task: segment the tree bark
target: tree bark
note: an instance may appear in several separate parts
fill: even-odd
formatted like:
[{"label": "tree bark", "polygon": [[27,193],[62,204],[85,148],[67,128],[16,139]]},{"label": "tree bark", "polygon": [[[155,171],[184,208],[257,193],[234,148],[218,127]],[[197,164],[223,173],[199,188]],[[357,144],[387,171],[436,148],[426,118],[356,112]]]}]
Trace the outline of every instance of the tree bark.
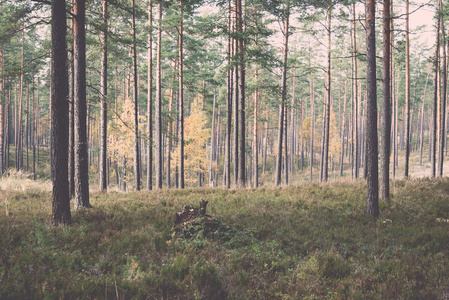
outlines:
[{"label": "tree bark", "polygon": [[390,74],[390,0],[383,0],[383,57],[382,64],[383,86],[383,100],[382,113],[383,125],[381,133],[381,140],[382,144],[381,157],[380,188],[380,198],[388,201],[390,197],[389,188],[389,173],[390,153],[391,141],[390,137],[391,131],[391,110],[390,87],[390,83],[391,79]]},{"label": "tree bark", "polygon": [[[74,104],[74,46],[72,43],[70,53],[71,55],[70,60],[69,93],[69,139],[68,166],[69,172],[68,176],[69,182],[69,194],[72,199],[75,195],[75,137]],[[71,19],[71,31],[72,37],[74,34],[74,16]],[[73,16],[74,14],[74,6],[75,0],[71,0],[71,10]],[[38,157],[39,155],[39,147],[38,149]],[[39,101],[39,94],[38,99]]]},{"label": "tree bark", "polygon": [[[74,3],[74,88],[74,111],[75,133],[75,209],[90,208],[89,197],[88,164],[87,126],[86,125],[87,112],[86,91],[86,51],[85,28],[85,0],[75,0]],[[55,68],[52,72],[58,72]]]},{"label": "tree bark", "polygon": [[341,126],[341,150],[340,157],[339,176],[343,176],[344,155],[344,139],[346,127],[346,114],[347,94],[347,79],[346,77],[345,84],[344,100],[343,109],[343,114],[341,118],[342,119]]},{"label": "tree bark", "polygon": [[162,124],[161,120],[162,116],[161,114],[162,96],[161,66],[161,58],[162,24],[162,0],[158,0],[158,39],[157,50],[156,83],[156,87],[155,124],[156,137],[155,141],[156,151],[155,160],[156,182],[156,189],[162,189],[162,172],[163,168],[162,159],[163,148],[162,141]]},{"label": "tree bark", "polygon": [[[444,21],[442,16],[440,16],[440,20],[441,24],[440,26],[442,41],[442,56],[440,60],[440,64],[442,65],[442,79],[440,74],[439,86],[440,92],[439,91],[440,99],[440,128],[438,156],[438,177],[443,177],[444,148],[445,141],[446,135],[446,97],[447,79],[446,50],[446,45],[445,32]],[[441,0],[440,1],[439,7],[443,7],[442,6]]]},{"label": "tree bark", "polygon": [[[422,165],[423,146],[424,144],[424,128],[425,114],[424,116],[425,104],[426,92],[427,88],[428,80],[430,73],[428,73],[426,79],[424,91],[422,101],[421,115],[420,134],[420,165]],[[430,148],[430,143],[429,146]]]},{"label": "tree bark", "polygon": [[184,189],[185,185],[184,178],[185,178],[184,161],[184,105],[183,72],[183,12],[183,5],[182,0],[179,1],[180,8],[180,14],[179,39],[178,43],[179,51],[179,112],[179,143],[180,147],[179,168],[179,181],[178,185],[180,189]]},{"label": "tree bark", "polygon": [[253,140],[253,155],[254,159],[253,170],[253,178],[254,176],[253,184],[253,188],[257,188],[259,184],[258,179],[259,175],[258,170],[259,155],[258,150],[259,141],[258,143],[258,121],[259,99],[258,80],[259,72],[257,67],[256,65],[255,74],[255,84],[256,88],[254,94],[254,109]]},{"label": "tree bark", "polygon": [[409,167],[410,145],[410,53],[409,30],[409,0],[405,0],[406,14],[406,18],[405,22],[406,26],[405,37],[406,42],[405,49],[405,106],[406,104],[405,111],[405,157],[404,174],[405,178],[409,176]]},{"label": "tree bark", "polygon": [[139,139],[138,106],[138,84],[137,61],[137,48],[136,35],[135,12],[135,0],[132,0],[132,27],[133,49],[133,82],[134,80],[133,89],[134,111],[134,177],[135,187],[138,192],[141,186],[140,169],[140,154]]},{"label": "tree bark", "polygon": [[[438,86],[439,82],[438,77],[439,79],[439,50],[440,46],[439,42],[440,24],[440,17],[437,18],[436,35],[435,53],[434,64],[435,73],[434,80],[434,84],[433,107],[433,119],[432,142],[431,165],[431,177],[436,177],[436,164],[437,130],[438,129],[437,125],[438,103],[438,95],[439,91]],[[440,6],[440,2],[439,0],[437,10],[439,15]]]},{"label": "tree bark", "polygon": [[102,50],[101,63],[102,67],[101,71],[100,80],[101,105],[100,116],[100,191],[107,191],[107,53],[107,33],[108,29],[107,24],[107,0],[102,0],[102,27],[103,25],[101,36]]},{"label": "tree bark", "polygon": [[325,116],[324,144],[323,167],[323,181],[327,183],[328,177],[328,172],[329,150],[329,138],[330,122],[330,118],[331,86],[331,18],[332,6],[329,6],[327,11],[328,25],[327,29],[328,33],[328,46],[327,61],[326,82],[325,89],[326,87]]},{"label": "tree bark", "polygon": [[[5,101],[5,97],[4,96],[6,92],[5,90],[4,77],[0,77],[0,178],[1,178],[5,169],[5,165],[4,152],[5,137],[4,139],[5,134],[4,130],[5,126],[4,127],[5,119],[5,109],[4,105]],[[0,74],[4,73],[3,72],[4,66],[4,61],[3,48],[4,47],[0,46]]]},{"label": "tree bark", "polygon": [[354,116],[353,122],[354,140],[353,145],[354,143],[353,150],[353,179],[358,179],[359,175],[359,138],[360,140],[358,127],[359,119],[358,87],[357,80],[358,73],[357,66],[357,49],[356,26],[356,18],[355,3],[353,3],[353,27],[352,31],[353,35],[353,97],[354,107],[353,118]]},{"label": "tree bark", "polygon": [[[284,28],[283,29],[284,39],[283,64],[282,83],[282,87],[281,102],[279,108],[278,138],[276,167],[275,182],[275,186],[279,186],[281,184],[282,162],[282,148],[284,136],[284,123],[285,106],[287,95],[287,70],[288,48],[289,26],[289,4],[287,4],[285,12],[287,13],[284,17],[283,24]],[[287,168],[287,165],[284,166]],[[287,143],[284,144],[287,145]]]},{"label": "tree bark", "polygon": [[313,150],[314,144],[314,113],[315,115],[314,108],[314,86],[312,74],[310,74],[310,95],[311,109],[310,130],[310,152],[309,150],[310,159],[309,157],[310,163],[310,182],[314,181],[313,180],[313,170],[314,156],[313,158],[314,152],[314,148]]},{"label": "tree bark", "polygon": [[376,83],[376,66],[375,31],[375,0],[366,0],[366,44],[367,50],[366,54],[367,64],[367,101],[366,136],[366,151],[367,187],[367,213],[373,217],[377,218],[379,216],[378,195],[378,171],[377,118],[377,106]]},{"label": "tree bark", "polygon": [[231,37],[232,23],[231,0],[228,0],[228,34],[227,57],[228,61],[227,82],[227,124],[226,129],[225,160],[224,175],[225,179],[224,182],[226,187],[230,189],[231,183],[231,152],[232,116],[233,77],[233,70],[231,62],[232,48],[233,50]]},{"label": "tree bark", "polygon": [[52,0],[51,8],[52,40],[52,59],[51,63],[53,66],[52,83],[51,87],[53,96],[53,100],[50,104],[53,106],[51,120],[51,128],[53,144],[53,158],[51,167],[55,176],[52,179],[53,186],[52,199],[52,222],[56,225],[63,224],[61,225],[69,224],[71,220],[70,204],[68,184],[68,128],[67,124],[68,112],[68,88],[67,65],[66,38],[66,21],[65,0]]},{"label": "tree bark", "polygon": [[153,42],[153,30],[152,25],[153,21],[153,17],[152,0],[149,1],[148,14],[149,31],[148,36],[148,79],[147,112],[147,135],[148,139],[147,168],[147,190],[152,190],[153,186],[153,182],[152,178],[153,174],[153,110],[153,105],[152,101],[153,95],[153,56],[152,52]]}]

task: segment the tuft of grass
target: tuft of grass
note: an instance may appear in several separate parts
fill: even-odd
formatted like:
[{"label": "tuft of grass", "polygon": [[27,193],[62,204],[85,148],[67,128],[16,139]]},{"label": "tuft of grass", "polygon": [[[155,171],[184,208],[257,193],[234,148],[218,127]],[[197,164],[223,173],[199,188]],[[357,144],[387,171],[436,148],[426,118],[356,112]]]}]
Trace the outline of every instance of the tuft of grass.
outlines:
[{"label": "tuft of grass", "polygon": [[[46,189],[20,189],[9,183],[0,195],[8,200],[0,202],[0,210],[9,212],[0,214],[0,294],[2,299],[35,298],[47,298],[206,299],[321,299],[325,298],[346,299],[398,298],[415,299],[445,298],[449,289],[449,234],[449,179],[420,179],[392,181],[392,196],[390,202],[381,202],[381,217],[376,221],[365,214],[366,185],[363,181],[349,182],[341,181],[324,184],[304,184],[280,188],[264,185],[260,189],[242,190],[215,188],[134,192],[90,193],[93,209],[73,211],[73,224],[65,227],[50,226],[51,206],[51,192]],[[209,228],[193,222],[191,235],[171,236],[175,213],[184,205],[197,206],[200,199],[209,200],[208,213],[218,220]]]}]

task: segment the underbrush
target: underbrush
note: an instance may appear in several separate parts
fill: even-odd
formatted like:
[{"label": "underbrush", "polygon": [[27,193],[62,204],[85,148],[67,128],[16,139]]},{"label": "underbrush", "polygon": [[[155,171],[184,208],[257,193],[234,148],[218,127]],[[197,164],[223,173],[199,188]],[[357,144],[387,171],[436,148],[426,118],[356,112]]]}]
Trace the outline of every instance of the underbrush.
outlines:
[{"label": "underbrush", "polygon": [[[378,299],[444,299],[449,293],[449,180],[396,180],[392,186],[392,198],[390,202],[381,202],[381,217],[376,221],[365,214],[365,185],[362,181],[327,184],[305,184],[281,188],[264,187],[244,190],[204,189],[169,190],[147,192],[91,194],[92,209],[73,212],[73,224],[65,227],[50,226],[51,196],[47,190],[9,190],[1,204],[0,229],[0,299],[44,298],[201,299]],[[201,199],[209,201],[207,213],[220,220],[218,228],[225,228],[214,236],[214,232],[200,232],[187,238],[176,238],[171,229],[174,223],[174,213],[186,204],[196,207]]]}]

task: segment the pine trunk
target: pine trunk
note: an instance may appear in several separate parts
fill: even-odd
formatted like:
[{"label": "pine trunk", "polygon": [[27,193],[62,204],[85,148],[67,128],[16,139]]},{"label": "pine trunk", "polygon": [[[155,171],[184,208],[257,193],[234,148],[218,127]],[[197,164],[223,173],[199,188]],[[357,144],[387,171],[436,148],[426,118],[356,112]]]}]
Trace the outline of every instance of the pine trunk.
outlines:
[{"label": "pine trunk", "polygon": [[[75,209],[90,208],[89,197],[88,167],[87,128],[86,123],[87,113],[86,90],[86,51],[85,28],[85,0],[75,0],[74,3],[74,89],[74,111],[75,133]],[[57,72],[55,67],[52,72]],[[52,143],[54,148],[56,144]]]},{"label": "pine trunk", "polygon": [[155,162],[156,184],[156,189],[162,189],[162,172],[163,168],[162,157],[163,150],[162,143],[162,116],[161,112],[162,100],[162,92],[161,69],[161,62],[162,20],[162,0],[158,0],[158,32],[157,55],[156,78],[156,90],[155,121],[155,128],[156,134],[155,143],[156,149]]},{"label": "pine trunk", "polygon": [[152,34],[153,30],[152,25],[153,21],[153,17],[152,0],[149,1],[148,14],[149,31],[148,36],[148,84],[147,107],[147,136],[148,140],[147,167],[147,190],[152,190],[153,186],[153,182],[152,178],[153,174],[153,117],[153,105],[152,101],[153,95],[153,56],[152,52],[153,44],[153,36]]},{"label": "pine trunk", "polygon": [[390,82],[391,79],[390,74],[390,0],[383,0],[383,58],[382,62],[383,88],[383,95],[382,118],[383,124],[381,134],[381,161],[380,184],[380,198],[387,200],[390,198],[389,187],[389,171],[391,139],[391,115]]},{"label": "pine trunk", "polygon": [[405,137],[405,155],[404,176],[407,177],[409,176],[409,166],[410,144],[410,54],[409,31],[409,0],[405,0],[406,14],[405,16],[406,18],[405,25],[406,23],[405,38],[406,42],[405,49]]},{"label": "pine trunk", "polygon": [[[439,91],[438,86],[439,82],[438,77],[439,79],[439,50],[440,46],[439,42],[440,24],[440,17],[437,18],[436,35],[435,53],[434,64],[435,73],[434,80],[434,84],[433,107],[433,124],[432,137],[431,168],[431,177],[436,177],[436,154],[438,125],[437,121],[438,107],[438,97]],[[441,10],[439,5],[440,1],[438,5],[437,11]]]},{"label": "pine trunk", "polygon": [[107,33],[108,29],[107,24],[107,0],[103,0],[102,5],[102,23],[103,29],[101,34],[102,40],[102,49],[101,66],[102,66],[100,78],[101,107],[100,116],[100,184],[100,191],[105,192],[107,189]]},{"label": "pine trunk", "polygon": [[367,101],[366,136],[366,164],[365,168],[367,169],[367,213],[373,217],[377,218],[379,216],[378,197],[378,170],[377,117],[376,72],[375,29],[375,0],[366,0],[366,40],[367,50],[366,54],[367,64]]},{"label": "pine trunk", "polygon": [[66,21],[65,0],[52,0],[51,8],[52,14],[51,22],[52,26],[52,59],[51,63],[53,68],[51,89],[53,94],[51,122],[51,127],[53,147],[53,159],[51,165],[54,175],[52,179],[53,185],[52,200],[52,220],[55,225],[63,224],[61,225],[69,224],[71,220],[69,192],[68,185],[68,128],[67,124],[68,110],[68,87],[67,64],[66,39]]},{"label": "pine trunk", "polygon": [[139,191],[141,183],[140,174],[141,176],[140,167],[140,156],[139,139],[138,106],[138,88],[137,53],[136,31],[135,16],[135,0],[132,0],[132,27],[133,49],[133,89],[134,111],[134,181],[136,190]]}]

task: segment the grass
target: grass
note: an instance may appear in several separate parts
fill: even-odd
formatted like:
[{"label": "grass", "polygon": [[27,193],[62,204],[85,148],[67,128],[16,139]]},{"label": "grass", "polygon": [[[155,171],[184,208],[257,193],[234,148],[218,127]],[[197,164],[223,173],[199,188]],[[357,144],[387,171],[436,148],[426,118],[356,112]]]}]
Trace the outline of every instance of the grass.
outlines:
[{"label": "grass", "polygon": [[[51,195],[47,188],[37,189],[2,189],[0,209],[0,299],[48,298],[195,299],[379,299],[447,299],[449,293],[449,179],[436,180],[420,179],[395,181],[392,188],[393,194],[390,203],[381,202],[381,218],[375,220],[365,215],[365,185],[363,181],[322,184],[305,184],[281,188],[265,187],[245,190],[203,189],[170,190],[124,193],[116,192],[91,194],[92,209],[73,212],[73,224],[66,227],[54,227],[50,225]],[[174,221],[174,214],[185,204],[198,206],[200,199],[209,200],[208,214],[220,219],[228,230],[215,236],[199,234],[190,239],[176,238],[171,231]]]}]

